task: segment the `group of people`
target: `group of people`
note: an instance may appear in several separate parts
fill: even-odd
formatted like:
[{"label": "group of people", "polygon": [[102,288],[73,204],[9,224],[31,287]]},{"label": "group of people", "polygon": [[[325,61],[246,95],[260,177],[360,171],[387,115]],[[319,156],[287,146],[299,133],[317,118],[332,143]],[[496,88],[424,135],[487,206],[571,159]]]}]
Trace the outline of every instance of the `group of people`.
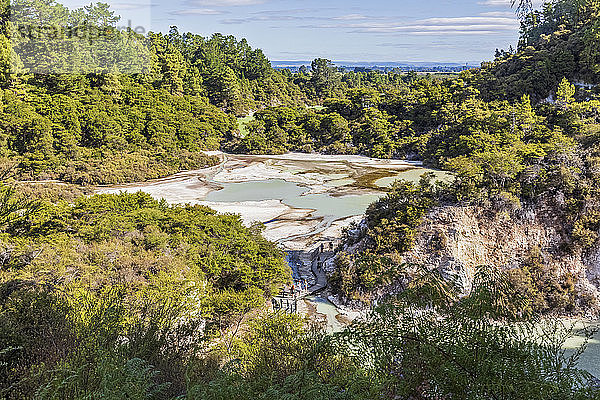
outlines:
[{"label": "group of people", "polygon": [[[299,296],[302,291],[308,291],[308,284],[305,278],[300,280],[296,280],[289,286],[285,285],[279,297],[275,297],[272,299],[273,309],[276,310],[284,309],[285,311],[295,313],[297,309],[297,301]],[[288,296],[293,297],[293,302]]]},{"label": "group of people", "polygon": [[[325,250],[325,244],[323,243],[321,243],[319,248],[321,253],[323,253]],[[334,247],[333,242],[329,242],[329,251],[333,251]]]},{"label": "group of people", "polygon": [[289,291],[289,294],[295,298],[302,292],[307,291],[308,291],[309,286],[307,281],[303,277],[303,279],[294,280],[294,283],[290,286],[285,285],[283,289],[283,296],[285,296]]}]

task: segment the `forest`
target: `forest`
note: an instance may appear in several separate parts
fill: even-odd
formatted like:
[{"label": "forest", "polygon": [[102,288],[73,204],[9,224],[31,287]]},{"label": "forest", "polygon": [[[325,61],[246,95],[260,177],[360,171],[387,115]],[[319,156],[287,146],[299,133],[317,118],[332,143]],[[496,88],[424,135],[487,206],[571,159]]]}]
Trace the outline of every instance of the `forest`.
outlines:
[{"label": "forest", "polygon": [[[51,41],[33,44],[13,39],[15,27],[8,16],[10,12],[9,1],[4,1],[0,7],[3,23],[0,32],[0,121],[2,136],[0,140],[0,155],[3,165],[15,168],[20,179],[56,179],[79,184],[102,184],[140,181],[169,175],[175,172],[214,164],[216,160],[202,154],[201,150],[218,150],[223,141],[239,132],[236,117],[266,105],[281,104],[303,104],[306,98],[284,73],[273,70],[261,50],[251,48],[246,41],[219,34],[206,38],[189,33],[180,34],[175,26],[168,34],[150,33],[143,38],[132,32],[118,32],[114,35],[135,36],[135,50],[147,53],[149,65],[146,70],[130,74],[102,72],[102,65],[81,65],[78,73],[27,73],[26,67],[42,49],[52,54],[56,45]],[[43,11],[47,17],[47,24],[89,24],[103,28],[111,27],[118,18],[102,3],[71,11],[56,2],[24,2],[27,6],[19,20],[35,22],[36,15]],[[81,49],[74,43],[73,53],[99,51],[103,49]],[[55,64],[70,62],[59,59],[58,52],[57,60],[49,59],[48,64],[61,71]]]},{"label": "forest", "polygon": [[[497,50],[494,60],[450,77],[399,72],[340,72],[330,60],[318,59],[297,73],[273,69],[261,50],[251,48],[246,40],[218,34],[209,37],[178,32],[140,34],[113,30],[118,17],[102,2],[72,11],[53,1],[0,2],[0,311],[0,399],[262,399],[266,400],[395,399],[600,399],[598,379],[576,366],[584,346],[569,353],[562,346],[573,333],[592,338],[593,330],[578,331],[555,316],[579,315],[598,301],[577,292],[573,277],[556,270],[533,253],[522,266],[504,272],[492,266],[478,268],[467,294],[438,272],[397,261],[414,243],[416,229],[426,213],[436,206],[476,205],[496,214],[520,209],[551,210],[552,223],[562,228],[561,256],[587,250],[600,241],[600,88],[600,3],[596,0],[551,0],[535,11],[524,2],[518,7],[522,33],[516,49]],[[292,279],[284,253],[261,236],[261,225],[244,226],[239,215],[221,215],[204,206],[170,205],[145,194],[91,195],[90,186],[148,180],[218,163],[217,157],[204,154],[208,149],[251,154],[281,154],[289,151],[364,155],[377,158],[408,158],[453,173],[453,181],[439,184],[425,175],[418,184],[397,181],[385,197],[370,206],[359,238],[346,233],[345,244],[360,240],[367,245],[357,254],[338,254],[330,288],[345,299],[371,302],[384,287],[400,287],[340,334],[326,334],[324,327],[301,316],[267,312],[269,299]],[[44,15],[46,23],[62,27],[91,27],[109,31],[128,56],[132,48],[147,59],[147,68],[126,73],[102,70],[102,64],[76,65],[81,72],[43,73],[28,68],[39,50],[53,50],[53,42],[29,43],[16,38],[10,13],[31,24]],[[69,42],[69,46],[93,59],[107,50]],[[47,65],[73,66],[74,61],[57,57]],[[29,180],[59,180],[68,184],[25,184]]]}]

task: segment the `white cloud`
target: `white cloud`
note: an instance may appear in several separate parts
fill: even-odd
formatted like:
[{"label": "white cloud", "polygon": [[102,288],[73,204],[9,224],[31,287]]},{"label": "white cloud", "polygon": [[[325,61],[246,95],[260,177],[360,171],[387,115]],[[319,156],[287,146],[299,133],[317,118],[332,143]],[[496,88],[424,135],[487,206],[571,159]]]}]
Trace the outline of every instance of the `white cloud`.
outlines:
[{"label": "white cloud", "polygon": [[[299,20],[306,21],[331,20],[336,18],[323,17],[319,15],[315,16],[311,14],[324,14],[322,12],[332,10],[327,8],[314,9],[308,8],[303,9],[271,10],[265,11],[261,11],[249,13],[244,17],[227,19],[220,21],[225,24],[243,24],[255,22],[279,22]],[[340,20],[346,20],[361,19],[357,14],[349,18],[341,17]]]},{"label": "white cloud", "polygon": [[512,5],[512,1],[510,0],[485,0],[484,1],[480,1],[477,3],[481,5],[494,6],[510,6]]},{"label": "white cloud", "polygon": [[265,2],[265,0],[194,0],[189,3],[201,6],[213,6],[220,7],[239,6],[243,6],[261,4]]},{"label": "white cloud", "polygon": [[[498,7],[504,6],[507,7],[511,7],[512,5],[512,0],[483,0],[478,2],[478,4],[487,6]],[[544,0],[533,0],[532,3],[534,8],[540,7],[544,2]]]},{"label": "white cloud", "polygon": [[214,8],[225,7],[244,6],[262,4],[268,0],[188,0],[184,3],[189,7],[187,8],[170,12],[170,14],[182,16],[189,15],[219,15],[227,13],[219,9]]},{"label": "white cloud", "polygon": [[287,21],[302,20],[311,19],[313,18],[294,15],[251,15],[253,16],[242,18],[236,18],[226,19],[220,22],[227,24],[242,24],[256,22],[280,22]]},{"label": "white cloud", "polygon": [[143,3],[112,3],[111,6],[112,9],[117,11],[124,10],[133,10],[146,9],[152,7],[152,5],[147,2]]},{"label": "white cloud", "polygon": [[500,17],[474,16],[468,16],[466,17],[450,17],[430,18],[424,19],[417,21],[428,25],[444,25],[467,24],[479,25],[484,24],[490,24],[511,26],[512,27],[519,24],[514,18]]},{"label": "white cloud", "polygon": [[348,14],[350,15],[345,15],[332,18],[335,20],[361,20],[368,19],[369,17],[359,14]]},{"label": "white cloud", "polygon": [[514,32],[518,31],[519,23],[514,17],[494,16],[478,15],[480,16],[450,17],[439,17],[417,20],[409,23],[389,22],[375,22],[375,21],[335,23],[306,25],[304,28],[312,28],[351,29],[351,32],[358,33],[393,34],[426,35],[489,35],[503,33]]},{"label": "white cloud", "polygon": [[493,11],[491,12],[484,12],[479,14],[480,16],[491,17],[503,17],[516,18],[516,13],[512,11]]},{"label": "white cloud", "polygon": [[194,8],[190,9],[187,9],[176,11],[171,12],[170,14],[177,15],[218,15],[223,14],[223,12],[218,10],[213,9],[201,8]]}]

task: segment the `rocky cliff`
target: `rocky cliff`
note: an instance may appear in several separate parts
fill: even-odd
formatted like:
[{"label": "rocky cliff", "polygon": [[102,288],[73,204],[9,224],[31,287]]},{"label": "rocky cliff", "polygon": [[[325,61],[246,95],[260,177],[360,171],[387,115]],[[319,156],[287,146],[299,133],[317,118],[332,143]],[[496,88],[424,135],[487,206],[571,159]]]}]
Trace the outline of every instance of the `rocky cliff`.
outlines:
[{"label": "rocky cliff", "polygon": [[[534,253],[544,269],[558,278],[568,276],[573,286],[570,290],[576,295],[578,305],[585,301],[585,305],[578,308],[592,311],[597,307],[590,307],[590,304],[597,304],[600,297],[600,245],[597,244],[586,250],[570,244],[570,236],[563,223],[549,207],[519,208],[508,210],[491,212],[489,207],[467,206],[434,207],[422,220],[417,230],[414,244],[410,251],[391,257],[399,262],[422,265],[429,269],[437,269],[446,275],[457,277],[464,290],[468,290],[476,267],[484,265],[495,266],[508,270],[514,270],[525,267]],[[368,247],[364,233],[367,228],[364,220],[359,226],[348,234],[349,239],[343,247],[343,251],[352,254],[356,254]],[[379,288],[379,294],[386,289],[390,291],[395,290],[398,286],[393,284],[386,288]],[[335,267],[333,262],[327,266],[331,272]]]}]

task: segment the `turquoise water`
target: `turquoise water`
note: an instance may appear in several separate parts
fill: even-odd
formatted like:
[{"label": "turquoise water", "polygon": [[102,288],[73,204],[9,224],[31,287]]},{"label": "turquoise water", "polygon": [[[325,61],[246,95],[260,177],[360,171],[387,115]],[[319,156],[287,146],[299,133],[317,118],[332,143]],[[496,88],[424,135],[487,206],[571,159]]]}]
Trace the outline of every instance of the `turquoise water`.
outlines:
[{"label": "turquoise water", "polygon": [[316,216],[329,216],[337,218],[342,218],[350,216],[364,214],[369,205],[382,196],[373,194],[343,196],[339,197],[334,197],[323,193],[318,195],[311,195],[303,196],[292,199],[284,203],[296,208],[316,209]]},{"label": "turquoise water", "polygon": [[326,331],[330,333],[335,333],[343,331],[346,326],[337,320],[336,316],[340,314],[337,308],[328,300],[324,298],[316,296],[307,296],[306,299],[311,302],[315,305],[318,313],[327,316],[327,322]]},{"label": "turquoise water", "polygon": [[214,202],[235,202],[275,200],[288,200],[293,199],[307,192],[309,190],[296,184],[277,179],[262,181],[251,181],[239,183],[219,183],[223,189],[210,192],[204,200]]},{"label": "turquoise water", "polygon": [[223,189],[209,193],[205,200],[211,202],[222,202],[226,203],[237,202],[275,200],[280,200],[285,204],[294,208],[311,209],[316,210],[314,216],[323,217],[343,218],[351,216],[364,214],[368,206],[384,194],[372,194],[337,196],[333,196],[326,194],[305,194],[310,190],[297,184],[277,179],[262,181],[252,181],[240,183],[231,183],[221,184]]},{"label": "turquoise water", "polygon": [[381,178],[375,181],[375,185],[379,187],[387,187],[391,185],[395,180],[401,179],[416,183],[418,183],[422,175],[427,172],[431,172],[435,175],[435,179],[441,181],[446,181],[450,180],[452,175],[446,172],[442,171],[423,168],[416,168],[403,171],[398,173],[397,175],[389,177]]},{"label": "turquoise water", "polygon": [[[586,370],[596,377],[600,379],[600,333],[596,333],[587,343],[585,351],[579,358],[578,367],[582,369]],[[600,321],[590,322],[576,322],[575,327],[574,336],[568,339],[564,346],[567,350],[567,355],[573,354],[573,350],[585,343],[585,336],[581,330],[585,325],[590,329],[596,329],[600,328]]]},{"label": "turquoise water", "polygon": [[[335,197],[327,194],[307,194],[309,189],[293,183],[278,179],[220,184],[224,189],[211,192],[204,199],[209,202],[225,203],[275,200],[280,200],[285,204],[293,208],[310,209],[315,210],[312,216],[324,218],[324,222],[318,227],[322,229],[334,220],[356,215],[362,215],[370,204],[385,194],[384,193],[340,196]],[[336,307],[326,299],[312,296],[307,298],[316,306],[318,313],[327,316],[327,332],[339,332],[345,327],[338,321],[336,317],[339,313]],[[297,267],[291,260],[291,253],[287,253],[287,260],[295,278],[299,278]]]}]

